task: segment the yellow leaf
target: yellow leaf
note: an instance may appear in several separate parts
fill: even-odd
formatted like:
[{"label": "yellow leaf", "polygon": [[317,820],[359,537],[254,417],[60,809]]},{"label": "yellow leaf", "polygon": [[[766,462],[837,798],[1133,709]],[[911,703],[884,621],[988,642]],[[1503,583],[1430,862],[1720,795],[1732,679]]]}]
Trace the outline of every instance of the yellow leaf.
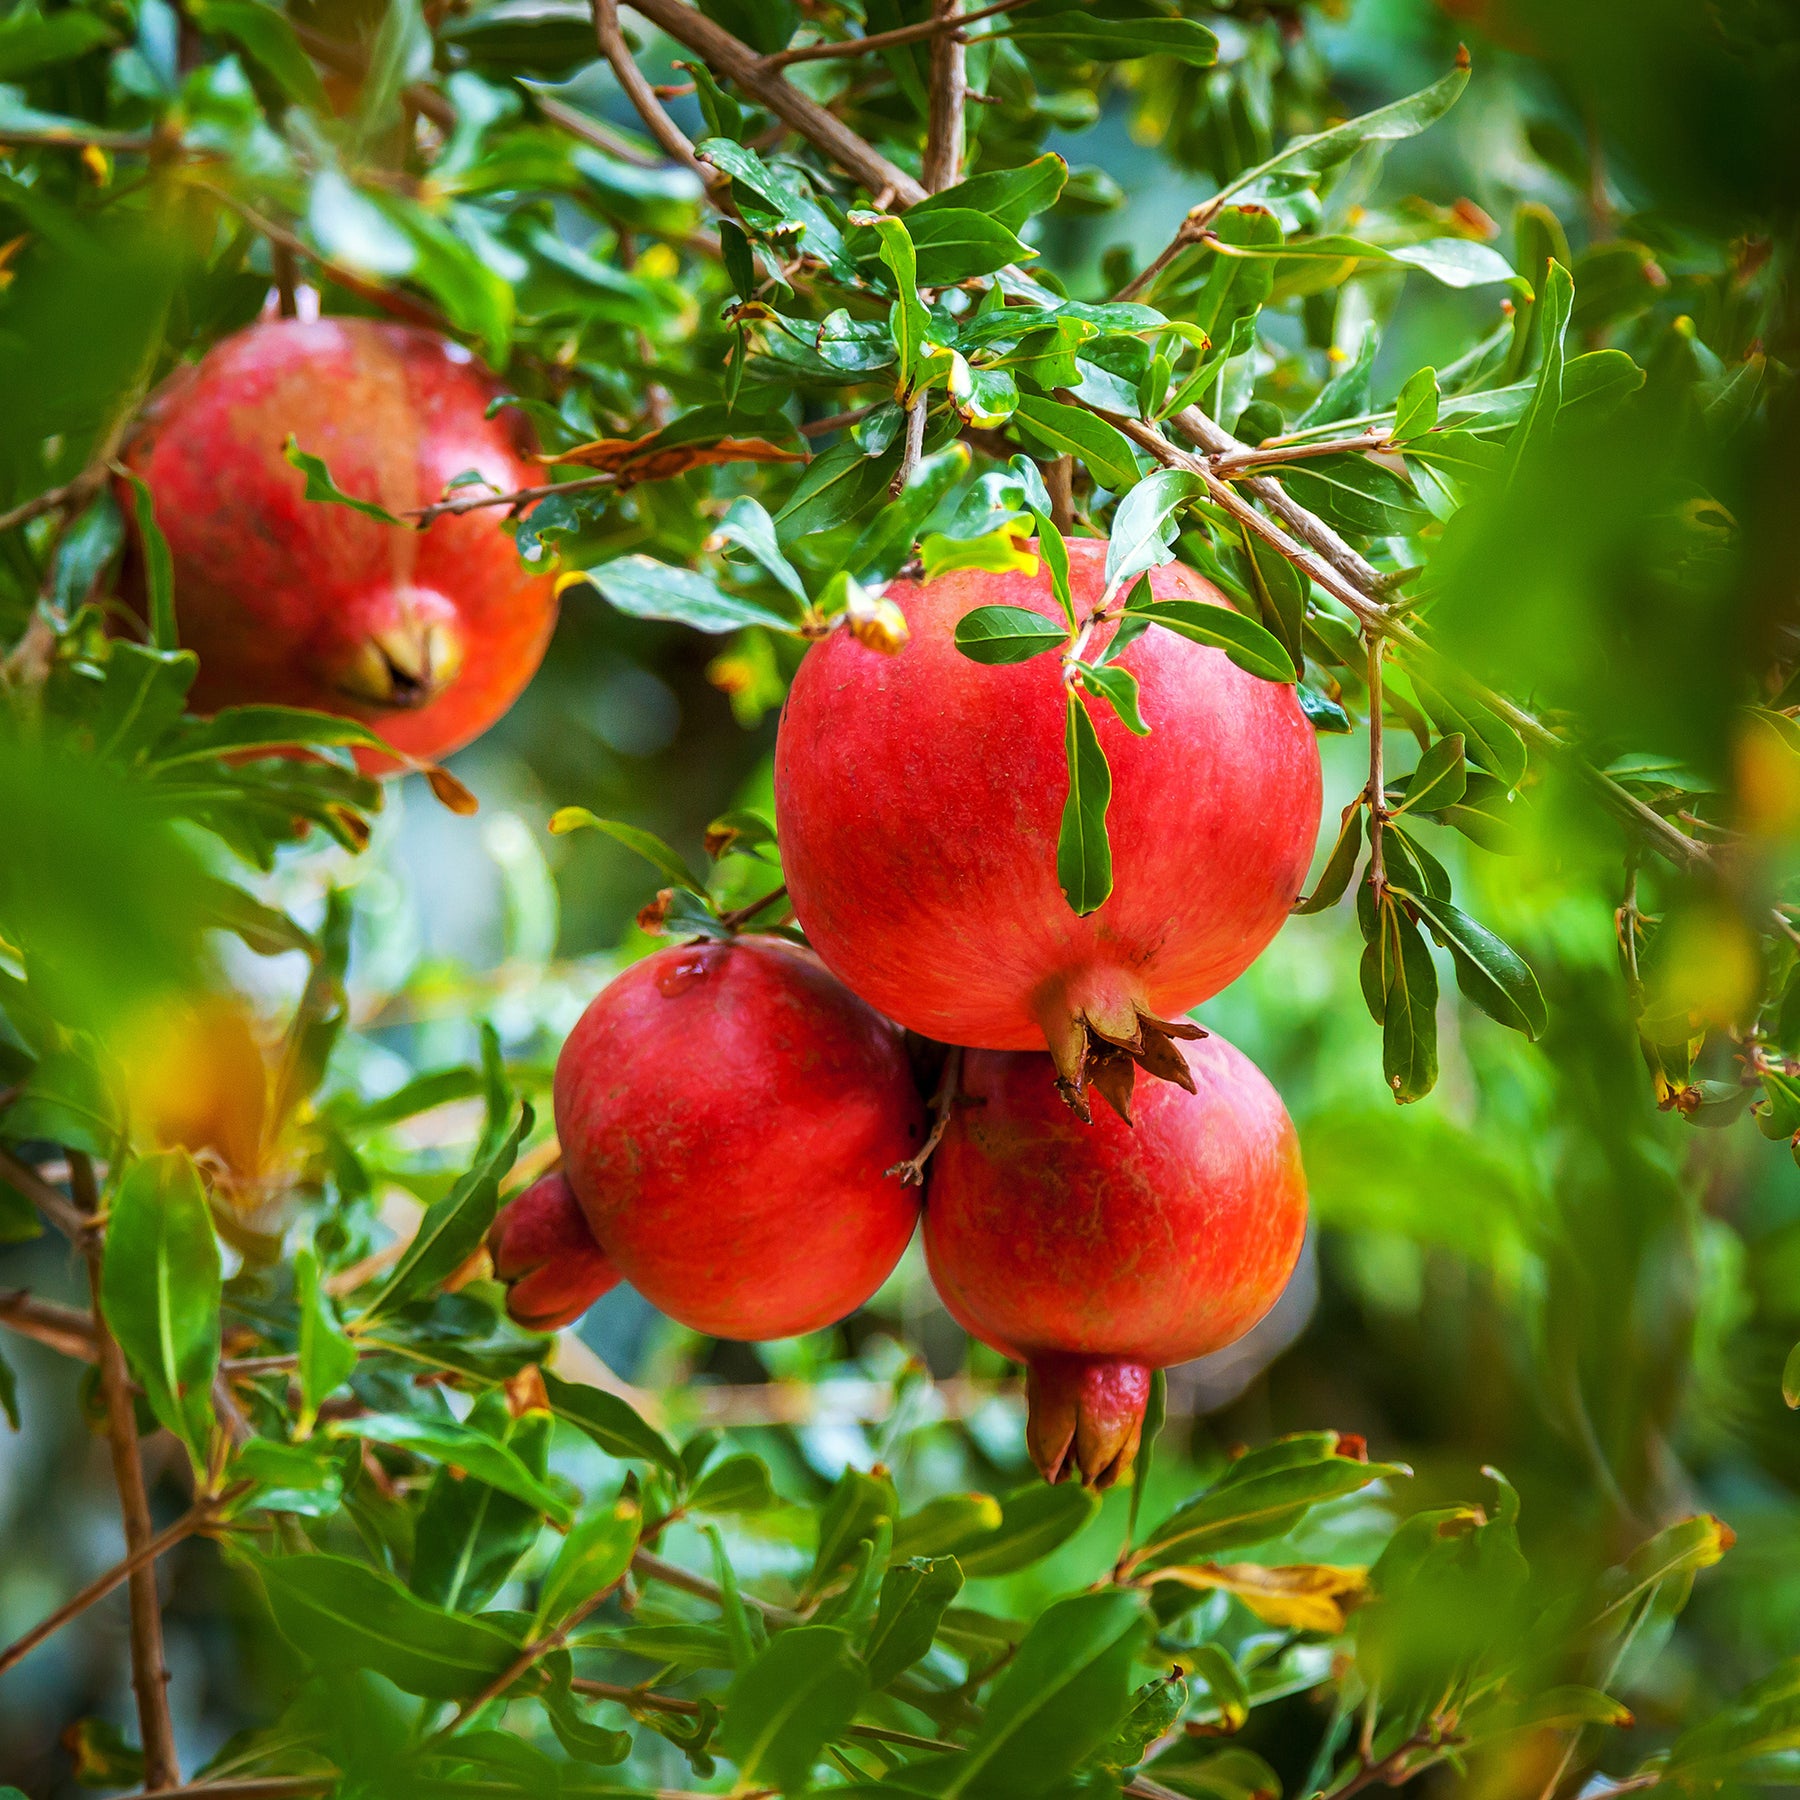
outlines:
[{"label": "yellow leaf", "polygon": [[1200,1590],[1220,1589],[1238,1597],[1263,1621],[1276,1626],[1334,1634],[1343,1630],[1348,1612],[1368,1597],[1367,1571],[1364,1567],[1311,1564],[1276,1566],[1206,1563],[1174,1566],[1155,1571],[1146,1581],[1171,1581]]}]

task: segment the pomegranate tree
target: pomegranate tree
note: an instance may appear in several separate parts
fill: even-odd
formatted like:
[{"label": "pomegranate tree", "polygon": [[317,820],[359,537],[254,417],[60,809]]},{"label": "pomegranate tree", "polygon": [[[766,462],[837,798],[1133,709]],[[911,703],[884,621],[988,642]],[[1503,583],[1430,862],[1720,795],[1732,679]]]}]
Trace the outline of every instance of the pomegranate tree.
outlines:
[{"label": "pomegranate tree", "polygon": [[1135,1126],[1103,1112],[1086,1127],[1057,1098],[1042,1054],[970,1052],[962,1060],[960,1095],[929,1173],[925,1241],[932,1276],[948,1311],[976,1337],[1029,1367],[1029,1452],[1046,1478],[1110,1485],[1132,1466],[1154,1370],[1218,1350],[1246,1333],[1273,1305],[1297,1262],[1307,1204],[1296,1133],[1275,1089],[1245,1056],[1216,1035],[1180,1046],[1193,1091],[1168,1082],[1149,1083],[1137,1098]]},{"label": "pomegranate tree", "polygon": [[201,658],[192,704],[203,712],[239,704],[279,704],[353,715],[411,756],[435,760],[471,740],[501,716],[537,670],[555,620],[553,578],[525,569],[496,509],[439,517],[421,532],[304,496],[305,477],[283,457],[289,439],[326,463],[340,490],[398,515],[428,506],[471,469],[497,492],[514,492],[536,478],[513,414],[484,416],[499,388],[464,348],[426,330],[361,319],[261,322],[223,341],[154,397],[125,457],[147,484],[172,555],[179,640]]},{"label": "pomegranate tree", "polygon": [[552,1331],[571,1323],[621,1280],[618,1272],[595,1241],[575,1193],[563,1173],[554,1172],[539,1179],[504,1206],[488,1233],[488,1247],[496,1276],[508,1285],[507,1311],[515,1321],[533,1330]]},{"label": "pomegranate tree", "polygon": [[[1218,649],[1153,628],[1126,645],[1113,665],[1134,679],[1146,736],[1102,706],[1090,711],[1111,777],[1112,893],[1082,917],[1058,889],[1059,820],[1068,792],[1064,660],[1048,655],[1006,667],[977,663],[957,649],[956,625],[975,608],[1004,606],[1063,621],[1047,567],[1034,574],[958,571],[928,583],[894,581],[885,594],[903,610],[911,638],[895,655],[876,655],[842,632],[814,646],[802,663],[783,714],[776,755],[776,797],[783,858],[797,918],[826,964],[867,1001],[914,1030],[941,1041],[1003,1051],[1046,1046],[1072,1100],[1100,1066],[1121,1067],[1128,1091],[1131,1062],[1180,1084],[1189,1068],[1171,1038],[1195,1035],[1178,1017],[1240,974],[1273,937],[1301,890],[1319,826],[1322,783],[1313,732],[1291,687],[1246,673]],[[1117,608],[1093,619],[1104,592],[1106,543],[1069,541],[1071,613],[1084,620],[1087,655],[1106,654],[1119,627]],[[1187,567],[1168,563],[1148,576],[1154,600],[1223,605],[1219,592]]]},{"label": "pomegranate tree", "polygon": [[[900,1032],[845,989],[806,948],[771,937],[741,937],[666,948],[630,968],[596,997],[565,1042],[554,1078],[555,1113],[567,1182],[607,1263],[663,1311],[689,1327],[725,1338],[760,1340],[803,1334],[836,1322],[870,1297],[897,1263],[917,1220],[914,1192],[888,1173],[923,1141],[923,1118]],[[512,1231],[505,1230],[496,1264],[509,1253]],[[559,1213],[554,1234],[561,1240],[571,1220]]]}]

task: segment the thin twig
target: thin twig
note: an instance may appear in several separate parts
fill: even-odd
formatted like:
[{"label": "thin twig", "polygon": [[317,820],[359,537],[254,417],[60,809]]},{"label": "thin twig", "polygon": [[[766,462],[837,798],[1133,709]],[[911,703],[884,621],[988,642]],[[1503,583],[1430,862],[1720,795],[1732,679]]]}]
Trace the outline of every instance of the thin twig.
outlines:
[{"label": "thin twig", "polygon": [[1288,446],[1254,446],[1231,452],[1218,453],[1208,458],[1215,473],[1231,478],[1243,472],[1272,465],[1284,465],[1306,459],[1340,454],[1361,453],[1381,448],[1387,440],[1383,432],[1370,430],[1353,437]]},{"label": "thin twig", "polygon": [[[105,1319],[102,1294],[103,1256],[99,1233],[84,1229],[78,1239],[87,1262],[107,1431],[128,1555],[136,1563],[128,1573],[131,1659],[144,1759],[146,1791],[154,1792],[178,1786],[181,1778],[167,1691],[168,1679],[155,1568],[147,1549],[154,1537],[137,1437],[135,1406],[125,1358]],[[71,1187],[83,1212],[91,1216],[97,1209],[98,1195],[91,1162],[83,1152],[69,1152]]]},{"label": "thin twig", "polygon": [[67,1357],[91,1363],[97,1360],[98,1354],[91,1317],[88,1313],[41,1300],[23,1289],[0,1296],[0,1324]]},{"label": "thin twig", "polygon": [[1192,209],[1184,218],[1170,242],[1145,268],[1132,278],[1112,297],[1114,302],[1130,301],[1153,286],[1167,268],[1187,249],[1202,240],[1212,215],[1207,209],[1207,203]]},{"label": "thin twig", "polygon": [[253,1777],[201,1782],[160,1790],[160,1800],[301,1800],[330,1793],[344,1778],[335,1770],[328,1773],[302,1776]]},{"label": "thin twig", "polygon": [[462,1703],[452,1718],[434,1737],[441,1738],[451,1734],[491,1702],[503,1695],[542,1658],[563,1647],[569,1634],[603,1604],[618,1588],[624,1579],[622,1572],[619,1577],[587,1598],[555,1629],[523,1646],[513,1661],[476,1694]]},{"label": "thin twig", "polygon": [[617,477],[610,473],[508,492],[460,496],[405,511],[401,516],[415,520],[421,530],[440,516],[456,516],[481,509],[497,507],[522,508],[554,495],[582,492],[617,486]]},{"label": "thin twig", "polygon": [[926,1138],[918,1153],[886,1170],[887,1176],[898,1176],[903,1185],[923,1186],[926,1167],[941,1142],[960,1095],[960,1082],[963,1053],[961,1047],[952,1047],[948,1052],[932,1102],[932,1122]]},{"label": "thin twig", "polygon": [[0,1176],[26,1198],[60,1231],[73,1242],[80,1244],[88,1234],[89,1220],[33,1168],[4,1148],[0,1148]]},{"label": "thin twig", "polygon": [[876,195],[887,191],[893,201],[910,206],[925,198],[926,190],[910,174],[898,167],[829,111],[796,88],[746,44],[683,0],[630,0],[635,10],[731,80],[744,92],[769,110]]},{"label": "thin twig", "polygon": [[889,486],[890,496],[897,497],[902,493],[919,463],[922,452],[927,409],[925,393],[920,392],[906,414],[903,454]]},{"label": "thin twig", "polygon": [[934,194],[954,185],[960,178],[964,149],[964,122],[967,81],[966,40],[954,27],[960,17],[962,0],[933,0],[933,22],[939,28],[931,43],[927,141],[921,169],[924,186]]},{"label": "thin twig", "polygon": [[826,417],[801,424],[798,428],[800,434],[808,438],[815,438],[854,425],[874,411],[884,402],[877,401]]},{"label": "thin twig", "polygon": [[630,140],[610,126],[546,94],[532,93],[531,100],[545,119],[567,133],[635,167],[649,169],[662,166],[657,158],[646,153]]},{"label": "thin twig", "polygon": [[44,491],[4,513],[0,513],[0,534],[55,510],[79,501],[98,488],[105,472],[103,465],[94,465],[83,470],[68,481]]},{"label": "thin twig", "polygon": [[1037,464],[1050,497],[1052,522],[1065,534],[1074,527],[1073,477],[1073,456],[1065,454]]},{"label": "thin twig", "polygon": [[[632,1569],[645,1579],[654,1580],[722,1606],[725,1599],[723,1590],[714,1582],[640,1548],[633,1556]],[[746,1592],[741,1595],[743,1602],[760,1612],[770,1623],[788,1625],[800,1622],[801,1614],[762,1599]]]},{"label": "thin twig", "polygon": [[66,127],[45,127],[32,129],[0,129],[0,147],[33,148],[47,147],[94,148],[114,154],[147,154],[159,148],[165,140],[154,133],[126,133],[98,130],[72,130]]},{"label": "thin twig", "polygon": [[851,39],[837,40],[781,51],[764,59],[765,66],[772,71],[800,62],[858,55],[894,48],[953,30],[959,33],[962,28],[984,19],[1006,13],[1028,4],[1031,0],[997,0],[997,3],[960,16],[936,16],[929,20]]},{"label": "thin twig", "polygon": [[706,182],[716,180],[720,172],[701,163],[691,142],[675,123],[638,67],[619,25],[616,0],[593,0],[593,18],[598,46],[622,88],[654,138],[666,154]]},{"label": "thin twig", "polygon": [[744,906],[719,914],[719,924],[731,930],[740,929],[774,904],[787,898],[788,890],[785,883]]}]

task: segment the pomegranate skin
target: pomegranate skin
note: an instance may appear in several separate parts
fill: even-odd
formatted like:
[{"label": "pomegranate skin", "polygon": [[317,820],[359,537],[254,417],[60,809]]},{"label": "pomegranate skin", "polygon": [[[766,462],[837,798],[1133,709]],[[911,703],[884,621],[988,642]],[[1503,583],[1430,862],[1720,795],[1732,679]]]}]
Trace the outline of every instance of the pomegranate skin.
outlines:
[{"label": "pomegranate skin", "polygon": [[[520,426],[483,413],[500,388],[463,348],[427,330],[359,318],[259,322],[222,342],[153,397],[125,456],[147,483],[172,554],[179,640],[201,657],[192,705],[205,712],[236,704],[290,704],[355,717],[413,757],[436,760],[471,740],[503,715],[537,669],[555,621],[554,579],[525,569],[495,510],[438,518],[423,532],[388,525],[340,505],[305,501],[305,479],[282,455],[288,437],[324,460],[341,490],[399,513],[437,501],[449,480],[473,468],[503,493],[538,482]],[[387,759],[363,755],[364,767],[387,767]]]},{"label": "pomegranate skin", "polygon": [[1219,1350],[1247,1332],[1274,1304],[1296,1264],[1305,1228],[1306,1198],[1296,1133],[1275,1089],[1246,1057],[1215,1035],[1181,1046],[1195,1090],[1160,1081],[1138,1092],[1135,1127],[1104,1111],[1086,1127],[1056,1098],[1042,1054],[971,1052],[964,1056],[958,1104],[929,1169],[924,1243],[933,1280],[950,1314],[982,1341],[1029,1366],[1031,1409],[1027,1440],[1039,1468],[1053,1481],[1068,1473],[1104,1486],[1131,1466],[1153,1370]]},{"label": "pomegranate skin", "polygon": [[[1064,702],[1058,656],[988,667],[964,657],[952,642],[956,622],[979,605],[1005,604],[1059,617],[1046,569],[1033,576],[965,571],[885,590],[905,613],[911,640],[894,656],[876,655],[840,631],[811,648],[798,671],[780,726],[774,778],[783,860],[797,918],[827,965],[868,1002],[915,1031],[948,1043],[1012,1050],[1049,1046],[1062,1078],[1079,1090],[1086,1053],[1112,1046],[1139,1055],[1145,1030],[1181,1014],[1234,979],[1272,939],[1301,891],[1319,828],[1322,784],[1316,740],[1292,689],[1239,671],[1222,653],[1152,628],[1118,658],[1138,679],[1149,737],[1134,736],[1097,697],[1087,702],[1112,771],[1113,894],[1095,913],[1078,918],[1057,887],[1056,847],[1067,787]],[[1071,586],[1079,615],[1102,598],[1104,543],[1070,540]],[[1154,596],[1223,603],[1216,588],[1174,563],[1151,574]],[[1160,1044],[1164,1067],[1145,1054],[1145,1066],[1179,1081],[1181,1062]],[[1110,639],[1102,626],[1087,654]]]},{"label": "pomegranate skin", "polygon": [[916,1194],[888,1172],[923,1141],[923,1113],[898,1030],[841,986],[810,951],[777,938],[743,937],[664,949],[627,970],[594,1000],[565,1043],[554,1078],[555,1113],[566,1173],[596,1238],[624,1278],[679,1323],[718,1337],[760,1341],[802,1334],[835,1323],[869,1298],[897,1263],[917,1220]]},{"label": "pomegranate skin", "polygon": [[517,1323],[531,1330],[554,1331],[573,1322],[622,1278],[595,1241],[573,1189],[563,1174],[554,1171],[524,1189],[497,1214],[486,1241],[496,1277],[507,1285],[507,1313]]}]

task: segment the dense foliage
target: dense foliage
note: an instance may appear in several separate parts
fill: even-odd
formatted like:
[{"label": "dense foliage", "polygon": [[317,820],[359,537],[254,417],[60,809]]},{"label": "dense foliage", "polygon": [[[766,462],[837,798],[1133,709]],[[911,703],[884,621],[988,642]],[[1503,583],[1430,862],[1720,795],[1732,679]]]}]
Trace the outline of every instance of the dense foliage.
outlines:
[{"label": "dense foliage", "polygon": [[[1778,7],[1584,4],[1206,6],[1195,0],[703,0],[360,5],[357,0],[29,0],[0,12],[0,1295],[8,1551],[0,1587],[0,1773],[43,1796],[76,1782],[240,1796],[727,1792],[1338,1794],[1414,1779],[1510,1794],[1784,1784],[1800,1769],[1800,1472],[1781,1374],[1799,1319],[1800,1014],[1792,262],[1797,41]],[[587,1331],[642,1387],[628,1390],[581,1341],[509,1326],[480,1248],[499,1201],[555,1162],[543,1104],[558,1041],[608,972],[663,940],[781,926],[772,721],[807,642],[838,629],[892,651],[891,577],[1050,565],[1070,536],[1100,537],[1128,633],[1173,630],[1300,692],[1343,820],[1278,944],[1203,1014],[1258,1057],[1299,1121],[1321,1231],[1287,1304],[1232,1362],[1173,1372],[1128,1492],[1030,1480],[1014,1380],[951,1327],[910,1264],[845,1328],[753,1351],[665,1331],[607,1301]],[[417,517],[394,517],[296,439],[295,485],[411,532],[445,509],[503,511],[529,564],[565,570],[560,638],[531,696],[451,772],[385,788],[353,760],[379,733],[297,709],[184,710],[195,675],[153,497],[118,461],[145,396],[175,368],[263,313],[319,310],[432,324],[500,372],[545,455],[544,494],[455,485]],[[971,613],[958,640],[977,663],[1064,657],[1069,761],[1057,876],[1077,914],[1112,886],[1101,708],[1138,727],[1135,684],[1085,634],[998,606]],[[84,1444],[106,1440],[124,1535],[92,1554]],[[1140,576],[1173,555],[1214,581],[1235,611],[1154,602]],[[495,894],[496,944],[463,956],[446,912],[462,883]],[[126,1592],[130,1654],[89,1627]]]}]

